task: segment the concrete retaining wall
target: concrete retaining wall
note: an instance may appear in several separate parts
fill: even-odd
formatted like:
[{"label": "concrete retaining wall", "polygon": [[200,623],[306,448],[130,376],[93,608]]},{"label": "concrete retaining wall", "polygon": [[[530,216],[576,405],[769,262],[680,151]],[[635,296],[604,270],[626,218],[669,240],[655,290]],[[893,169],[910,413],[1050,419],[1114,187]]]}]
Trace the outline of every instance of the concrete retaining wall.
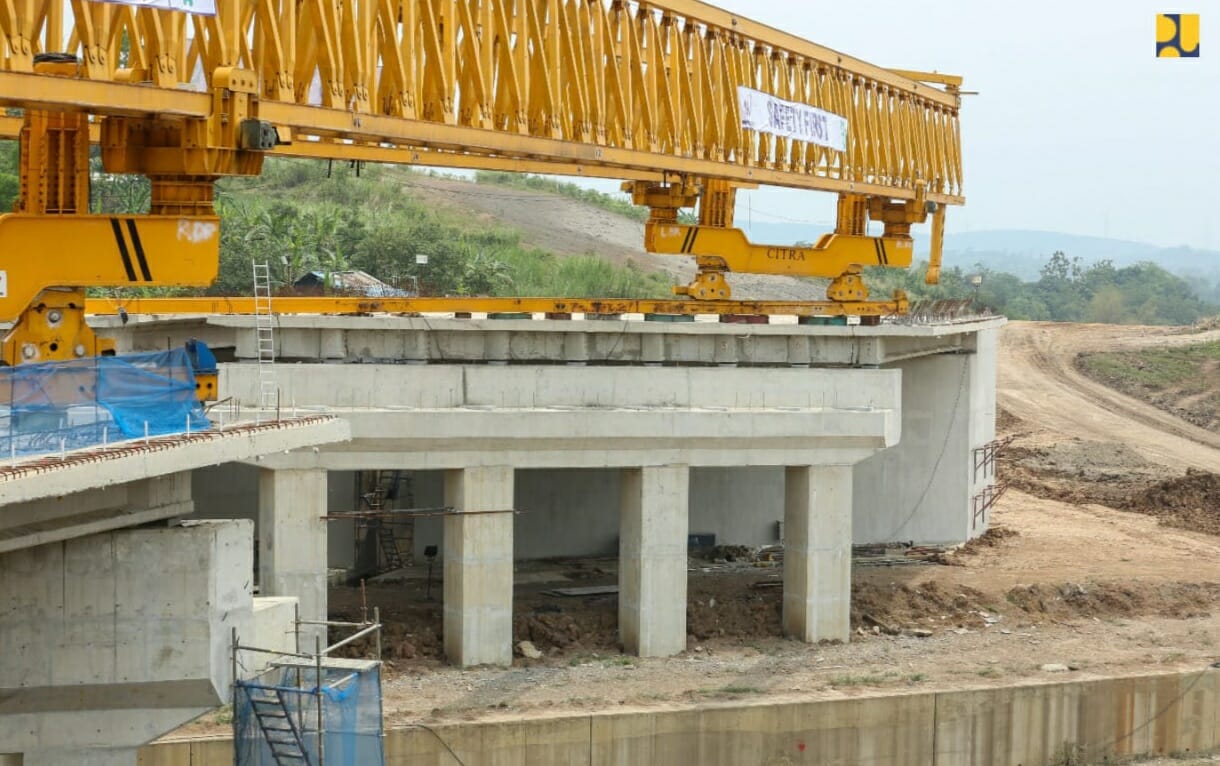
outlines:
[{"label": "concrete retaining wall", "polygon": [[[387,766],[452,766],[457,763],[450,750],[469,766],[488,764],[543,766],[557,765],[778,766],[867,763],[873,766],[1036,766],[1073,763],[1090,763],[1136,755],[1199,753],[1220,747],[1217,716],[1220,670],[963,691],[862,697],[811,702],[795,701],[720,705],[694,709],[588,714],[514,721],[443,725],[390,731],[386,737]],[[229,766],[233,756],[229,741],[212,740],[158,744],[141,750],[140,766]]]}]

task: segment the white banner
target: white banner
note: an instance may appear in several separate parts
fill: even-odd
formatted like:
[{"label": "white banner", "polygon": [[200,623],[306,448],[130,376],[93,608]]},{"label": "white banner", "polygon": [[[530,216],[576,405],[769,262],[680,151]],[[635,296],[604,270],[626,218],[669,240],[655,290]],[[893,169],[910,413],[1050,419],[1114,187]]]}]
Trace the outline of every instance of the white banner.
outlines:
[{"label": "white banner", "polygon": [[139,7],[145,7],[204,15],[216,15],[216,6],[217,0],[103,0],[101,1]]},{"label": "white banner", "polygon": [[848,121],[839,115],[800,103],[788,101],[744,86],[738,86],[738,98],[742,127],[786,138],[808,142],[842,152],[846,150],[848,127]]}]

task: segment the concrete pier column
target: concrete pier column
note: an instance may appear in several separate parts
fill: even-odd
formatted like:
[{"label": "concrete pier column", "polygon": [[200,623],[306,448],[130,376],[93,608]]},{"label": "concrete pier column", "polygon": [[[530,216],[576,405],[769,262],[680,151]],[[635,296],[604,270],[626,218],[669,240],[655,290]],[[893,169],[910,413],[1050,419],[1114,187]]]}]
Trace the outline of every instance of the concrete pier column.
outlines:
[{"label": "concrete pier column", "polygon": [[[301,619],[306,620],[327,620],[327,522],[321,518],[327,513],[327,474],[326,470],[305,470],[261,470],[259,480],[259,513],[258,524],[260,595],[295,597],[299,599]],[[326,641],[325,631],[320,628],[310,630],[302,629],[302,651],[313,651],[315,635]]]},{"label": "concrete pier column", "polygon": [[853,466],[788,466],[785,476],[784,570],[783,575],[783,628],[786,635],[811,643],[822,641],[849,641],[850,613]]},{"label": "concrete pier column", "polygon": [[685,464],[623,470],[621,498],[619,573],[619,634],[625,652],[643,656],[667,656],[683,651],[686,646],[687,552],[690,470]]},{"label": "concrete pier column", "polygon": [[[446,655],[451,663],[463,667],[488,664],[506,666],[512,662],[513,514],[505,512],[514,508],[514,468],[506,466],[494,466],[445,471],[445,503],[459,512],[444,518],[443,594],[443,641]],[[480,511],[503,511],[499,513],[473,513]]]}]

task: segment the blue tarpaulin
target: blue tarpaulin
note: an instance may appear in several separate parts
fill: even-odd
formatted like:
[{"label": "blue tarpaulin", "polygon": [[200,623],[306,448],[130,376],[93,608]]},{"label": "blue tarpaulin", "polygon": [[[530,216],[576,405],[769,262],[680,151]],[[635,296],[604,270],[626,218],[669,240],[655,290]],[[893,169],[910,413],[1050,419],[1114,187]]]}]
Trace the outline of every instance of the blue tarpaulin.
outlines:
[{"label": "blue tarpaulin", "polygon": [[0,368],[0,460],[7,455],[24,456],[90,447],[121,440],[205,430],[211,426],[196,395],[194,372],[184,348],[170,351],[33,364]]}]

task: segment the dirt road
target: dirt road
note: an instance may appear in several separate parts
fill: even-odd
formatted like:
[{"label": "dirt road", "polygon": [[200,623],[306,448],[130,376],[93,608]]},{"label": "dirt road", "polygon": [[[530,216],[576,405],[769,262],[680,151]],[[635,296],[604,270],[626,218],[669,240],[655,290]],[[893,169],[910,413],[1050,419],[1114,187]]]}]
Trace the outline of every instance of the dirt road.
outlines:
[{"label": "dirt road", "polygon": [[1032,445],[1071,438],[1124,443],[1149,460],[1180,472],[1189,467],[1220,473],[1220,434],[1188,423],[1149,404],[1124,395],[1085,377],[1074,368],[1074,359],[1079,352],[1127,349],[1153,345],[1177,345],[1217,339],[1220,331],[1187,334],[1176,328],[1165,328],[1013,322],[1003,328],[999,351],[997,396],[1000,409],[1022,421],[1012,429],[1022,434],[1022,442]]}]

